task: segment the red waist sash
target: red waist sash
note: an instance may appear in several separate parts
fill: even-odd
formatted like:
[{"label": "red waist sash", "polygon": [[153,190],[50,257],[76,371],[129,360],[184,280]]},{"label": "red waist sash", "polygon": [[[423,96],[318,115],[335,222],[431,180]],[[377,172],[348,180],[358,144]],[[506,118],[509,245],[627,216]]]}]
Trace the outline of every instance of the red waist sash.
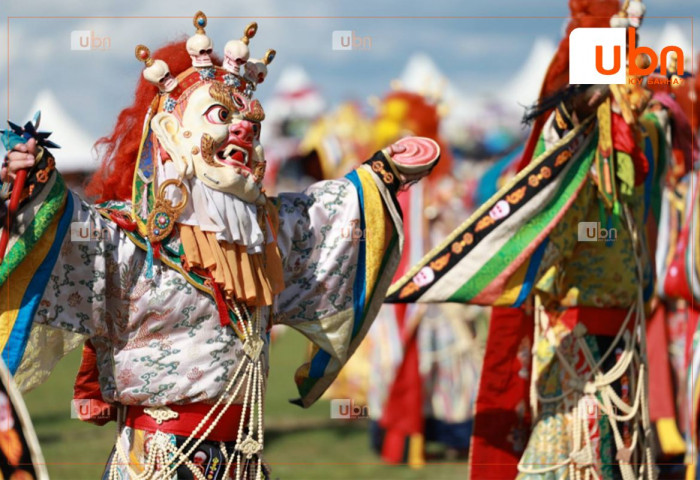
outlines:
[{"label": "red waist sash", "polygon": [[[177,413],[179,417],[161,421],[160,425],[156,420],[144,411],[150,407],[138,406],[128,406],[125,423],[129,427],[152,432],[158,430],[167,433],[184,436],[189,436],[212,408],[212,405],[201,403],[194,403],[183,405],[167,405],[171,410]],[[206,437],[207,440],[222,441],[226,442],[235,441],[242,414],[242,405],[233,404],[229,407],[219,420],[217,424]],[[220,412],[222,407],[218,407],[205,424],[199,429],[197,437],[200,439]]]},{"label": "red waist sash", "polygon": [[[558,320],[572,330],[578,323],[582,323],[586,328],[588,334],[594,335],[611,336],[613,337],[617,335],[629,311],[628,309],[618,308],[606,308],[578,306],[580,307],[569,307],[558,316]],[[631,317],[627,325],[627,330],[631,331],[634,325],[634,318]]]}]

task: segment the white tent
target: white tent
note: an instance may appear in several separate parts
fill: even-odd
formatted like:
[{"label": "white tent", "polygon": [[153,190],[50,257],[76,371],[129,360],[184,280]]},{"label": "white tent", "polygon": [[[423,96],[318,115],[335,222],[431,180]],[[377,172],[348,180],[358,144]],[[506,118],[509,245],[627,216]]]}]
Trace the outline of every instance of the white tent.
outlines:
[{"label": "white tent", "polygon": [[442,99],[448,102],[460,99],[461,95],[453,87],[431,58],[426,53],[416,53],[410,57],[399,78],[402,88],[409,91],[421,93],[428,96],[440,95]]},{"label": "white tent", "polygon": [[40,131],[53,132],[49,139],[62,148],[53,150],[57,168],[61,172],[66,173],[89,172],[94,171],[99,165],[92,152],[92,147],[95,140],[80,127],[65,111],[51,90],[44,90],[38,93],[25,119],[32,119],[37,110],[41,111]]},{"label": "white tent", "polygon": [[556,45],[548,38],[540,37],[535,39],[529,55],[519,70],[502,90],[502,101],[512,108],[523,109],[518,106],[528,106],[534,103],[538,98],[544,76],[556,51]]},{"label": "white tent", "polygon": [[325,108],[325,102],[319,91],[313,83],[304,68],[299,65],[291,65],[283,69],[274,88],[274,96],[265,104],[266,116],[277,118],[299,117],[306,118],[313,118],[321,114]]}]

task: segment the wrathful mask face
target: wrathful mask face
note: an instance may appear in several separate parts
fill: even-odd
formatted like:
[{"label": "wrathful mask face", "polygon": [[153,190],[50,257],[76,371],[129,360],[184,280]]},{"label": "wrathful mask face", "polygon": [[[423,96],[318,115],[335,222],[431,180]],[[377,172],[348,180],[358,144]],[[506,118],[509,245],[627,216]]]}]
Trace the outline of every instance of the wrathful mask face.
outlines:
[{"label": "wrathful mask face", "polygon": [[161,148],[161,155],[168,157],[174,162],[179,174],[186,178],[196,177],[212,189],[231,194],[249,203],[263,203],[262,185],[265,169],[264,151],[259,141],[261,122],[264,118],[264,112],[258,100],[252,100],[234,89],[219,82],[207,82],[186,93],[179,100],[179,104],[171,113],[163,111],[156,114],[150,122]]}]

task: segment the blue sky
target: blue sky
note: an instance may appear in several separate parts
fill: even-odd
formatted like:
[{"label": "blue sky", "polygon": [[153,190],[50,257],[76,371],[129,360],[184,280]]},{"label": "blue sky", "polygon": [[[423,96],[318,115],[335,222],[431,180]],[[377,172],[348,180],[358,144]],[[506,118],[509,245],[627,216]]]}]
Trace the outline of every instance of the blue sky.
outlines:
[{"label": "blue sky", "polygon": [[[68,112],[93,136],[109,132],[119,110],[128,104],[141,68],[133,56],[134,45],[141,42],[155,48],[179,35],[190,35],[193,30],[190,18],[200,8],[210,17],[207,32],[214,41],[216,50],[221,52],[227,40],[240,37],[243,28],[250,19],[217,19],[212,17],[253,17],[259,21],[259,33],[251,43],[253,56],[261,56],[267,48],[276,48],[278,55],[271,67],[268,82],[261,86],[260,95],[264,99],[276,80],[275,74],[286,65],[301,64],[311,75],[331,101],[380,95],[388,89],[389,82],[398,76],[410,55],[418,51],[427,53],[457,88],[469,92],[495,91],[519,70],[536,38],[544,36],[558,42],[568,11],[567,0],[528,2],[512,0],[471,1],[439,0],[417,3],[393,0],[374,1],[306,0],[257,0],[253,2],[171,1],[114,2],[65,0],[61,2],[30,0],[4,6],[0,58],[4,74],[0,80],[0,109],[8,115],[8,76],[5,70],[9,64],[9,116],[21,122],[37,91],[49,88],[56,93]],[[648,16],[700,16],[699,2],[680,0],[647,1]],[[332,30],[352,30],[361,36],[372,36],[372,50],[343,52],[331,50]],[[100,38],[109,37],[112,42],[109,50],[70,51],[70,32],[74,30],[91,30]],[[341,17],[364,16],[499,16],[560,17],[558,18],[492,18],[470,19],[415,18],[411,19],[379,18],[264,18],[290,16]],[[46,16],[77,17],[102,16],[143,17],[187,17],[149,19],[121,18],[6,18]],[[650,32],[659,31],[667,20],[649,18],[643,27]],[[674,20],[690,34],[690,18]],[[7,25],[10,31],[8,47]]]}]

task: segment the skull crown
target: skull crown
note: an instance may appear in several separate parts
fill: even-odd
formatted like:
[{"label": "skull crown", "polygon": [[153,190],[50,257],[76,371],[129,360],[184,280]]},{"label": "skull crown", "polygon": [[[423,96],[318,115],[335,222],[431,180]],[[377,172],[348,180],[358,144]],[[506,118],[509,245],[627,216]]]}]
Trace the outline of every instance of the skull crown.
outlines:
[{"label": "skull crown", "polygon": [[[275,50],[268,50],[262,59],[250,59],[250,51],[249,47],[250,39],[254,37],[259,26],[254,22],[247,25],[241,38],[232,40],[226,43],[224,51],[224,58],[221,67],[232,75],[241,76],[247,83],[251,90],[255,90],[257,84],[263,82],[267,74],[267,67],[275,57]],[[192,68],[197,69],[209,69],[215,66],[211,57],[213,50],[213,42],[206,34],[205,28],[208,22],[206,15],[199,10],[193,17],[193,21],[196,31],[186,42],[186,49],[192,60]],[[145,64],[143,75],[146,80],[158,87],[159,91],[163,94],[172,92],[178,85],[178,81],[171,73],[166,61],[151,58],[150,51],[145,45],[137,45],[136,50],[136,58]]]}]

